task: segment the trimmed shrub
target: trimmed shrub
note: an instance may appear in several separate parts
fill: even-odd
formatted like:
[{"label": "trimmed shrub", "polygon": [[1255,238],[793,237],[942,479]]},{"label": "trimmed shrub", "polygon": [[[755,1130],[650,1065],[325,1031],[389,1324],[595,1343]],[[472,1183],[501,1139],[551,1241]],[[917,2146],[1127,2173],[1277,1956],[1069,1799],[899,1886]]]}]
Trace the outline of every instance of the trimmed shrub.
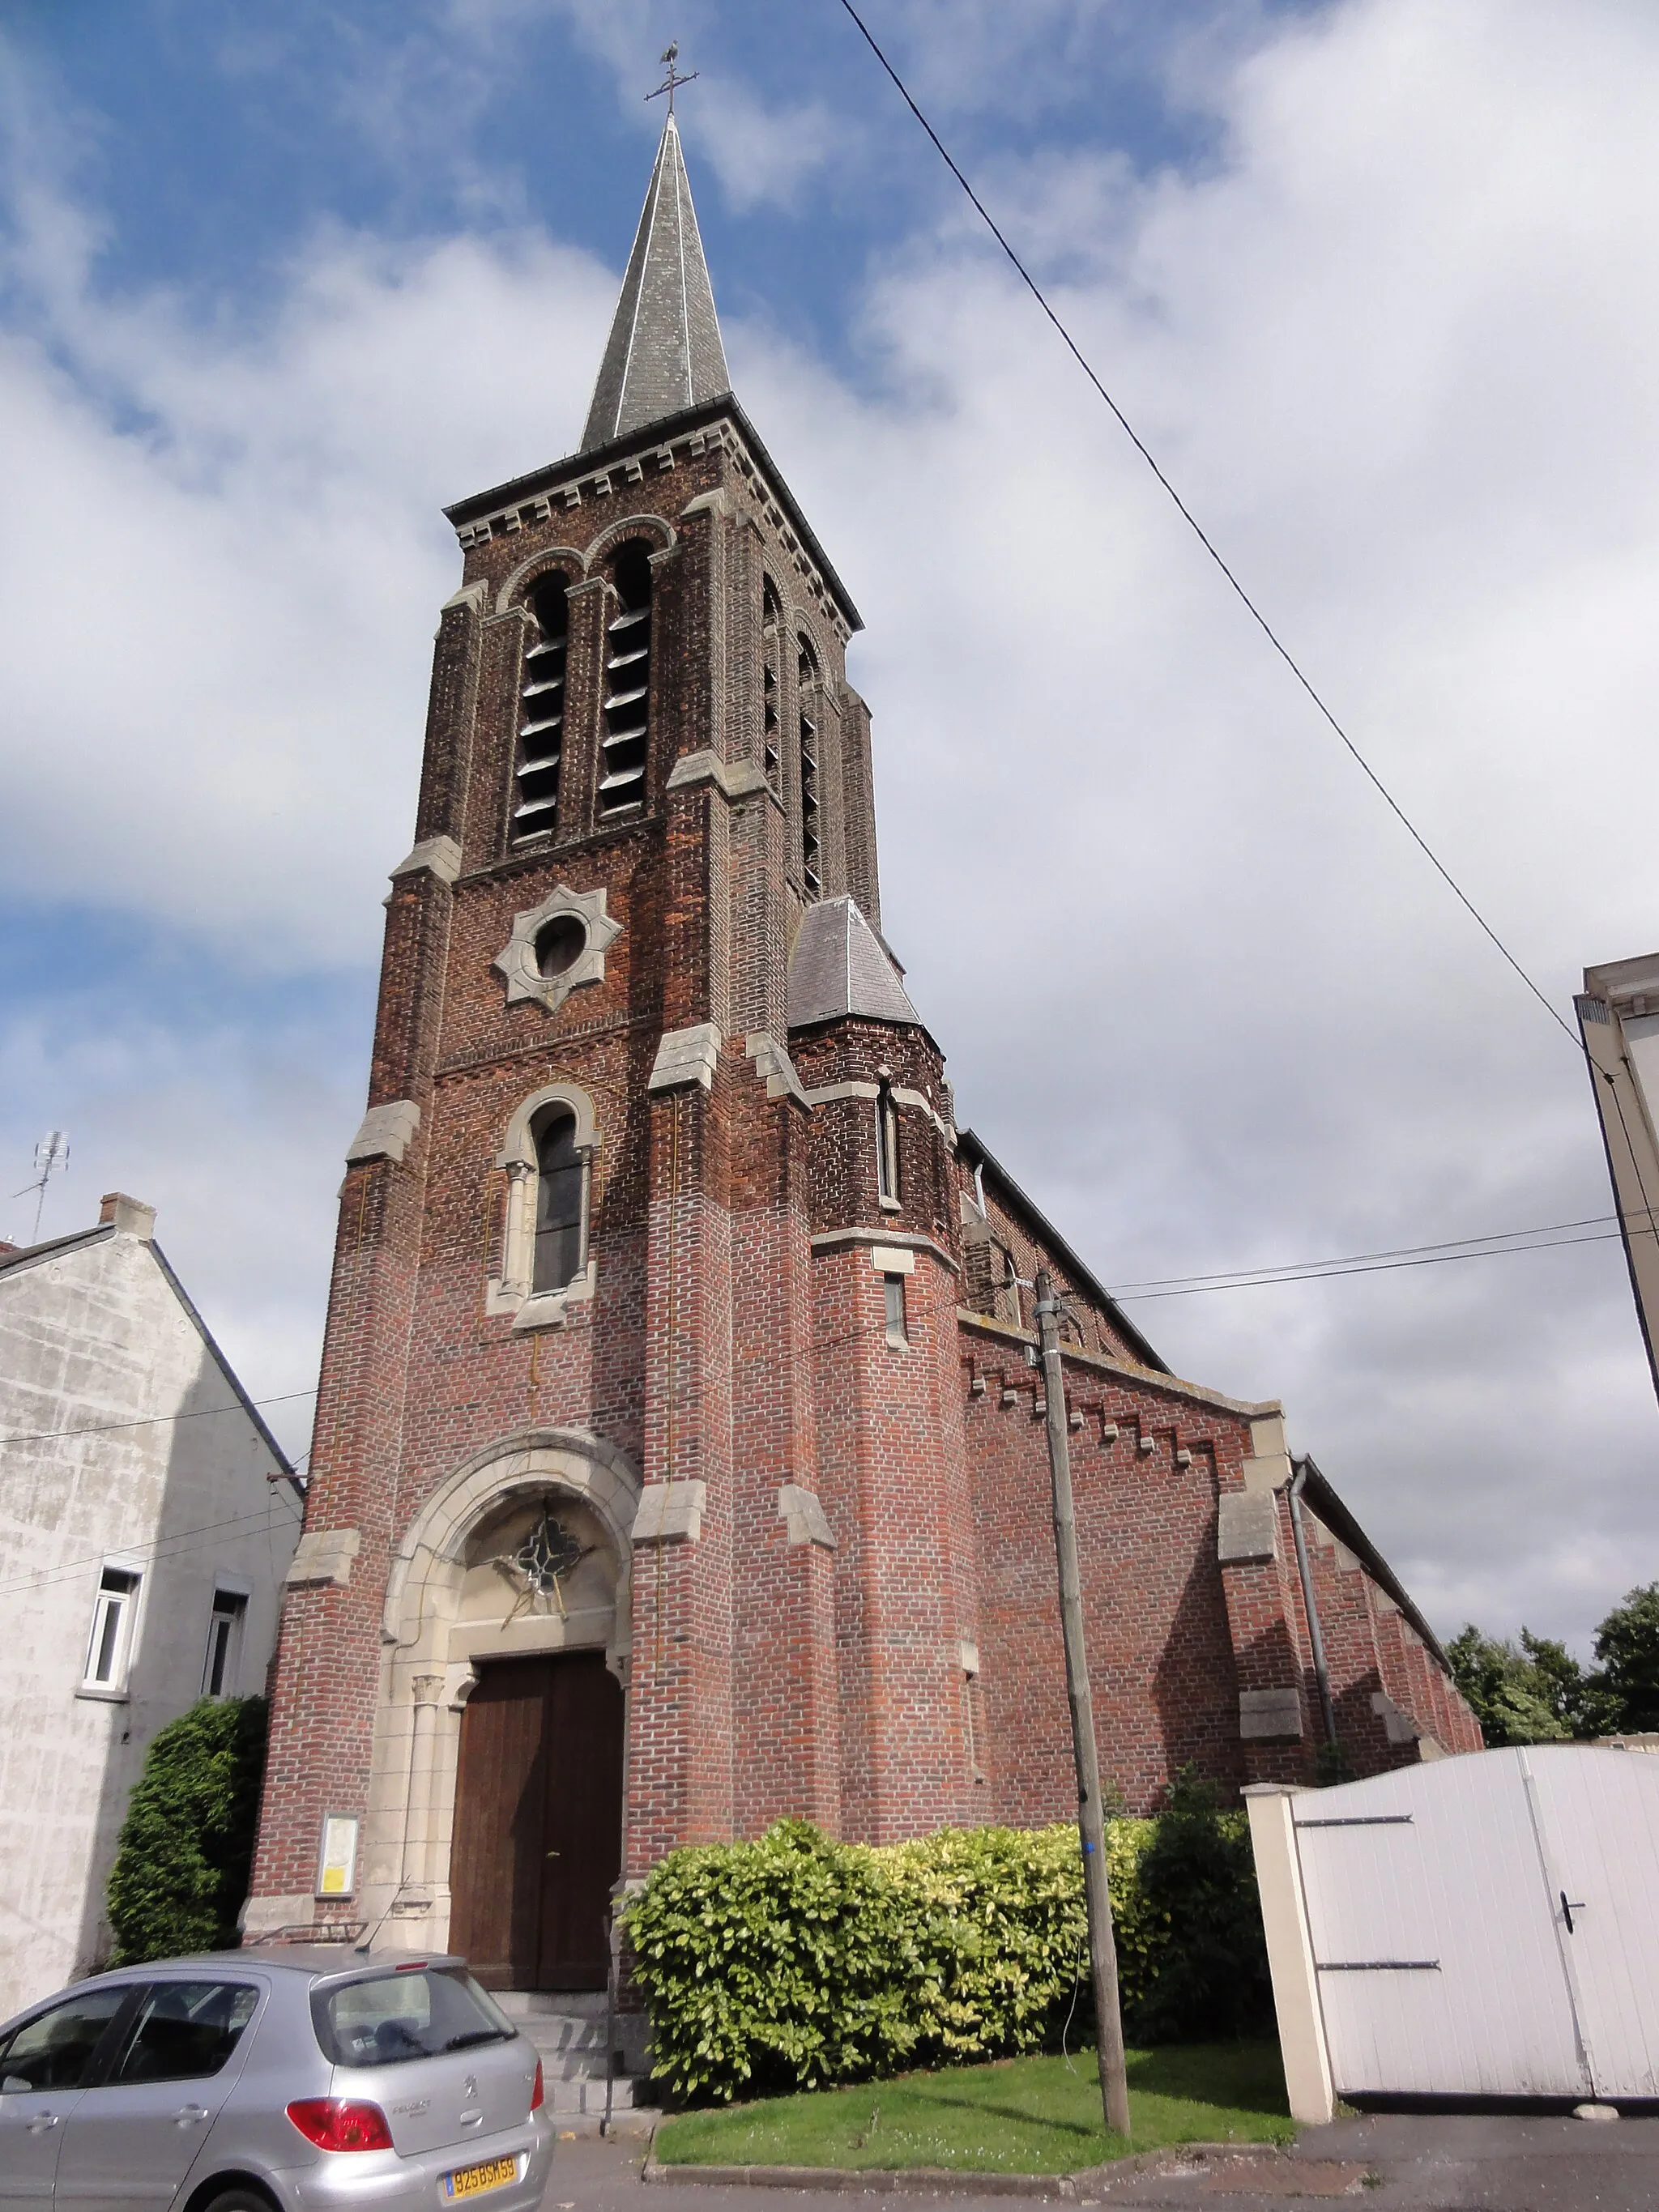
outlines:
[{"label": "trimmed shrub", "polygon": [[786,1820],[754,1843],[678,1849],[659,1863],[626,1917],[636,1982],[647,1993],[659,2074],[681,2098],[730,2099],[739,2087],[813,2087],[889,2070],[915,2051],[917,2033],[905,2007],[916,1963],[899,1895],[871,1850],[834,1843],[807,1822]]},{"label": "trimmed shrub", "polygon": [[1221,1812],[1210,1786],[1185,1773],[1170,1788],[1168,1808],[1157,1821],[1138,1869],[1138,1903],[1157,1934],[1147,1977],[1124,1996],[1126,2033],[1148,2044],[1228,2039],[1255,2032],[1273,2020],[1271,1990],[1247,1814]]},{"label": "trimmed shrub", "polygon": [[[805,1821],[782,1821],[755,1842],[676,1850],[660,1862],[626,1912],[634,1976],[651,2013],[656,2080],[680,2101],[709,2101],[890,2075],[908,2067],[992,2058],[1039,2048],[1091,2021],[1084,1895],[1076,1827],[948,1829],[911,1843],[880,1848],[835,1843]],[[1231,2034],[1254,2024],[1267,1972],[1246,1824],[1183,1784],[1161,1821],[1115,1820],[1108,1826],[1107,1855],[1124,2012],[1133,2033],[1167,2040]]]},{"label": "trimmed shrub", "polygon": [[235,1919],[246,1893],[264,1761],[267,1713],[263,1698],[236,1700],[202,1699],[155,1736],[129,1805],[107,1889],[108,1912],[116,1936],[114,1965],[236,1947],[240,1938]]}]

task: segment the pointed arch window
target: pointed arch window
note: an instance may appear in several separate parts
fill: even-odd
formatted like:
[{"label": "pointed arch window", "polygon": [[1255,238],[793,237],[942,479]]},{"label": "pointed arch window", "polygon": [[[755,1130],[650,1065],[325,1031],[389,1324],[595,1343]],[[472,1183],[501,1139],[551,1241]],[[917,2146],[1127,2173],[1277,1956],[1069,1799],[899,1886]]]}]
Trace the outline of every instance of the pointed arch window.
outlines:
[{"label": "pointed arch window", "polygon": [[601,816],[611,816],[640,805],[644,800],[648,738],[652,629],[652,574],[647,547],[635,540],[622,547],[611,568],[618,610],[607,625],[604,711],[598,805]]},{"label": "pointed arch window", "polygon": [[763,685],[763,764],[767,781],[775,787],[780,779],[781,759],[781,657],[783,647],[783,621],[781,605],[775,586],[769,578],[763,583],[762,638]]},{"label": "pointed arch window", "polygon": [[538,1295],[565,1289],[582,1270],[586,1206],[586,1155],[578,1146],[575,1115],[568,1111],[554,1111],[542,1123],[536,1134],[537,1180],[532,1295]]},{"label": "pointed arch window", "polygon": [[514,842],[549,835],[556,826],[562,752],[569,619],[567,578],[556,572],[538,580],[530,597],[534,639],[526,653],[521,692],[512,835]]},{"label": "pointed arch window", "polygon": [[819,748],[817,720],[819,672],[816,655],[809,639],[803,634],[798,641],[799,751],[800,806],[801,867],[805,887],[810,899],[821,895],[821,797],[819,785]]}]

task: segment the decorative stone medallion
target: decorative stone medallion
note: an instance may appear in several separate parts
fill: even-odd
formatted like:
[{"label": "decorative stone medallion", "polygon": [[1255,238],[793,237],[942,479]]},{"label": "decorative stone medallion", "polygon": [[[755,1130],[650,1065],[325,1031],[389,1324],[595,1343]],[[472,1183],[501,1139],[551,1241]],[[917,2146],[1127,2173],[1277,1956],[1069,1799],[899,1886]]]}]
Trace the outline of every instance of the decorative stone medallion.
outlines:
[{"label": "decorative stone medallion", "polygon": [[620,933],[622,925],[607,915],[607,892],[604,887],[580,894],[561,884],[538,906],[516,915],[509,942],[491,964],[506,977],[507,1004],[531,998],[551,1012],[556,1012],[574,988],[604,979],[605,951]]}]

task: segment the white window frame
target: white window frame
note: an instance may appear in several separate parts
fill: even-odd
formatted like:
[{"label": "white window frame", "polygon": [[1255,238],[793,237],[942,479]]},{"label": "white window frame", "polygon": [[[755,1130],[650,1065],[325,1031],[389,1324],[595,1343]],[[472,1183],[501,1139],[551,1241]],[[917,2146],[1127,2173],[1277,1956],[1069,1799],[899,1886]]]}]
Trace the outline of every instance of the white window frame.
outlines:
[{"label": "white window frame", "polygon": [[[222,1699],[237,1697],[251,1589],[239,1578],[222,1577],[216,1581],[203,1668],[201,1695]],[[221,1685],[216,1690],[211,1685],[216,1655],[220,1644],[219,1629],[222,1622],[227,1625]]]},{"label": "white window frame", "polygon": [[[97,1698],[124,1700],[127,1695],[138,1619],[145,1583],[144,1567],[137,1561],[115,1556],[102,1562],[96,1589],[79,1694]],[[112,1612],[115,1616],[113,1634],[109,1638],[109,1672],[101,1677],[93,1672],[103,1652]],[[128,1587],[114,1591],[105,1587],[108,1577],[125,1577]]]}]

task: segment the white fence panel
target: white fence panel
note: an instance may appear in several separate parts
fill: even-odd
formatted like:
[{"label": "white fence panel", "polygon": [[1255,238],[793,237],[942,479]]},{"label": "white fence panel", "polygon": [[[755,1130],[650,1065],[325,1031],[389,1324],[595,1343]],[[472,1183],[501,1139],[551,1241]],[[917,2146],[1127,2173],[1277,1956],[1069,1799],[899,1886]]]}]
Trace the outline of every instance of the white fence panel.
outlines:
[{"label": "white fence panel", "polygon": [[1590,2090],[1518,1753],[1505,1750],[1443,1761],[1297,1797],[1293,1806],[1296,1840],[1333,2081],[1339,2094],[1582,2095]]},{"label": "white fence panel", "polygon": [[1594,1747],[1539,1746],[1524,1753],[1540,1814],[1550,1905],[1573,1979],[1595,2089],[1600,2097],[1659,2097],[1659,1759]]}]

